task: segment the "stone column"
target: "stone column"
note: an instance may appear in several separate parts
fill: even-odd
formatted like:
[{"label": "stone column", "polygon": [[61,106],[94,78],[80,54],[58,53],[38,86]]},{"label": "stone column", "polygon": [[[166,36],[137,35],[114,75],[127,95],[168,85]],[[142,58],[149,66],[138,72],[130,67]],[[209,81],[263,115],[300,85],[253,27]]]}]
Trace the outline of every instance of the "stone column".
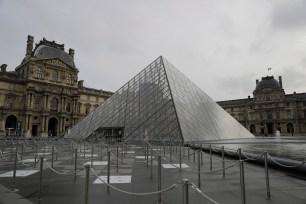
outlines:
[{"label": "stone column", "polygon": [[59,132],[62,132],[62,123],[63,117],[60,117],[59,122]]},{"label": "stone column", "polygon": [[48,116],[45,116],[45,133],[46,131],[48,135]]},{"label": "stone column", "polygon": [[41,132],[45,132],[45,116],[42,116],[41,127]]}]

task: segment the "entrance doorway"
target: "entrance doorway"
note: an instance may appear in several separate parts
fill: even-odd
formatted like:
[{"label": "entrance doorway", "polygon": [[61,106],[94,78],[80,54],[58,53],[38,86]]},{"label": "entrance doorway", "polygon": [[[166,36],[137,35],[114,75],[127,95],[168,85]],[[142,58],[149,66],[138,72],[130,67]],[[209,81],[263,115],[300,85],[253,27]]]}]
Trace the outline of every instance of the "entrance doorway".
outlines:
[{"label": "entrance doorway", "polygon": [[56,136],[57,134],[57,130],[58,120],[54,117],[53,117],[49,119],[48,126],[48,135],[51,136]]},{"label": "entrance doorway", "polygon": [[10,135],[14,135],[17,123],[17,117],[13,115],[11,115],[7,117],[6,120],[5,125],[5,129],[7,133],[6,134],[10,136]]},{"label": "entrance doorway", "polygon": [[273,134],[273,123],[268,123],[267,126],[268,134]]},{"label": "entrance doorway", "polygon": [[33,125],[32,128],[32,136],[37,136],[37,131],[38,125]]}]

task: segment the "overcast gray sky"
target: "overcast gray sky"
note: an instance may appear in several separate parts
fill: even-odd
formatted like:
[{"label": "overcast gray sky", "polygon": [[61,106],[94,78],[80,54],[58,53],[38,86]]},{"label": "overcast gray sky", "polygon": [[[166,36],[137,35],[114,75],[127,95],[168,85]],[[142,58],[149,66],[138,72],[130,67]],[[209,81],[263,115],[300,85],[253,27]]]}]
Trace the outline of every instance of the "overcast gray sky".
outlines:
[{"label": "overcast gray sky", "polygon": [[27,35],[33,35],[36,44],[43,38],[65,45],[66,52],[70,48],[75,49],[75,62],[80,71],[79,78],[85,80],[85,86],[105,90],[115,91],[159,56],[162,55],[215,100],[223,100],[245,98],[252,93],[255,87],[255,80],[268,74],[267,68],[272,67],[271,74],[277,78],[282,74],[285,93],[300,92],[306,92],[306,1],[302,0],[171,0],[92,0],[85,1],[76,0],[0,0],[0,64],[8,64],[8,70],[13,70],[19,65],[25,54]]}]

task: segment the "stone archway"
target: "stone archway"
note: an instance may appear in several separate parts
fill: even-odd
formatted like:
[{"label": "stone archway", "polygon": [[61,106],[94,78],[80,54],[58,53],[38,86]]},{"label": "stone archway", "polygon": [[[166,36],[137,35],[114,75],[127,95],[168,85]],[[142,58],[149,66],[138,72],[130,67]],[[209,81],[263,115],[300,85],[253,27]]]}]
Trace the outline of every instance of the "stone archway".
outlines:
[{"label": "stone archway", "polygon": [[57,134],[58,121],[55,117],[51,117],[49,120],[48,125],[48,135],[51,136],[56,136]]},{"label": "stone archway", "polygon": [[17,121],[17,117],[13,115],[11,115],[7,117],[5,123],[5,127],[6,133],[7,135],[11,134],[10,135],[16,131]]}]

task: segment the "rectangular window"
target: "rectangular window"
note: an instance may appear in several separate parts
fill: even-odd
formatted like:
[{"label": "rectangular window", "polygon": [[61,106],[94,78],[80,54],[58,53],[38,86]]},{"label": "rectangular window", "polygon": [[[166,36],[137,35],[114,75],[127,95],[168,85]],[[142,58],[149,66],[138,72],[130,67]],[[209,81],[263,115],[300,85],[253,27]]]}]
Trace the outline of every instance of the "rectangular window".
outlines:
[{"label": "rectangular window", "polygon": [[273,119],[273,115],[271,111],[267,112],[267,119]]},{"label": "rectangular window", "polygon": [[90,96],[88,95],[87,97],[87,101],[90,101]]},{"label": "rectangular window", "polygon": [[99,98],[100,97],[96,96],[96,102],[99,102]]}]

